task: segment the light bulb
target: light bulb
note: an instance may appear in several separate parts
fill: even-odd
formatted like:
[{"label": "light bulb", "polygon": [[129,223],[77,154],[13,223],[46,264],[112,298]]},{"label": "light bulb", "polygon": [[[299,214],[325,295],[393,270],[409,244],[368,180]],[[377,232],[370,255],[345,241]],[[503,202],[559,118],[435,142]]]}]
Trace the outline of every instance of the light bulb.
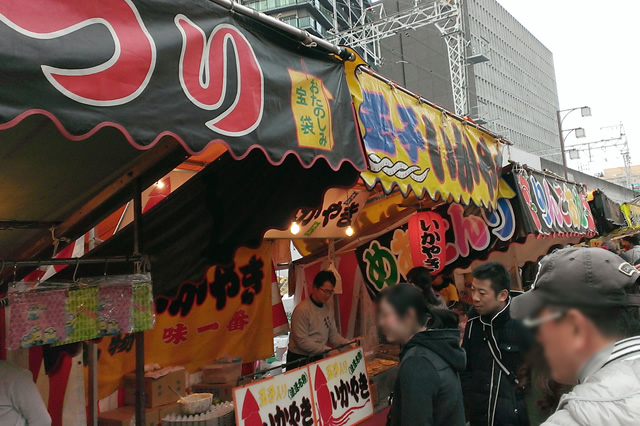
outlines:
[{"label": "light bulb", "polygon": [[161,180],[156,183],[156,186],[161,189],[164,188],[165,185],[163,181]]},{"label": "light bulb", "polygon": [[297,235],[300,231],[300,226],[296,223],[298,222],[293,221],[291,224],[290,228],[290,232],[294,235]]},{"label": "light bulb", "polygon": [[354,229],[349,225],[345,230],[345,234],[350,237],[354,235]]}]

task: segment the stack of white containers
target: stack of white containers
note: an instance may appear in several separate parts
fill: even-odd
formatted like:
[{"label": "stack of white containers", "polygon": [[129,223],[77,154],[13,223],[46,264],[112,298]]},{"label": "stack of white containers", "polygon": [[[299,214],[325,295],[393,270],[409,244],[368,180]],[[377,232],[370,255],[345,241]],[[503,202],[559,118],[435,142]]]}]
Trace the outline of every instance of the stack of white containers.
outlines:
[{"label": "stack of white containers", "polygon": [[170,414],[162,419],[162,426],[234,426],[235,424],[234,407],[233,402],[229,401],[212,406],[210,410],[204,413],[193,415]]}]

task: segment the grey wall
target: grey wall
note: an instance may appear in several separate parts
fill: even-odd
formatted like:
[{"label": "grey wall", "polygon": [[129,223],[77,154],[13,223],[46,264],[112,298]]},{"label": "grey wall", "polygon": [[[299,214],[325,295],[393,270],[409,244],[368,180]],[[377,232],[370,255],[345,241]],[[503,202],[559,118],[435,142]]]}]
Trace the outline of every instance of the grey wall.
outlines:
[{"label": "grey wall", "polygon": [[[572,169],[568,169],[568,176],[569,180],[581,183],[586,184],[589,190],[600,189],[611,199],[619,203],[626,202],[632,200],[635,196],[633,191],[624,187],[615,184],[592,176]],[[542,168],[549,170],[561,176],[564,176],[562,165],[545,159],[540,159]]]}]

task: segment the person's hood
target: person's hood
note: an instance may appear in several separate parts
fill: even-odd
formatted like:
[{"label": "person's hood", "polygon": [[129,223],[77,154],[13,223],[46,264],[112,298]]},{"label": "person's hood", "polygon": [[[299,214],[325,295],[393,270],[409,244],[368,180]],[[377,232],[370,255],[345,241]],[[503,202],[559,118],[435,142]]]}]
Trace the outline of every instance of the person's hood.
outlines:
[{"label": "person's hood", "polygon": [[454,329],[436,329],[424,331],[417,334],[404,346],[401,357],[411,348],[415,346],[422,346],[436,353],[454,369],[459,372],[463,370],[466,366],[466,353],[460,346],[460,330],[456,328]]}]

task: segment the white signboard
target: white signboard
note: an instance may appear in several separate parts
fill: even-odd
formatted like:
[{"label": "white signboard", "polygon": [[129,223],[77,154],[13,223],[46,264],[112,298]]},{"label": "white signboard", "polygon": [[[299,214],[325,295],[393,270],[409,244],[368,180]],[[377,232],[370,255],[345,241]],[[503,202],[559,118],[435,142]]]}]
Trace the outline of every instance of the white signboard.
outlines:
[{"label": "white signboard", "polygon": [[361,348],[357,348],[333,357],[308,365],[310,373],[318,423],[318,425],[352,425],[373,415],[373,405],[363,352]]},{"label": "white signboard", "polygon": [[314,425],[313,400],[308,368],[304,367],[290,372],[234,389],[234,399],[236,410],[236,424],[247,426],[278,426],[282,425],[293,426],[309,426]]}]

